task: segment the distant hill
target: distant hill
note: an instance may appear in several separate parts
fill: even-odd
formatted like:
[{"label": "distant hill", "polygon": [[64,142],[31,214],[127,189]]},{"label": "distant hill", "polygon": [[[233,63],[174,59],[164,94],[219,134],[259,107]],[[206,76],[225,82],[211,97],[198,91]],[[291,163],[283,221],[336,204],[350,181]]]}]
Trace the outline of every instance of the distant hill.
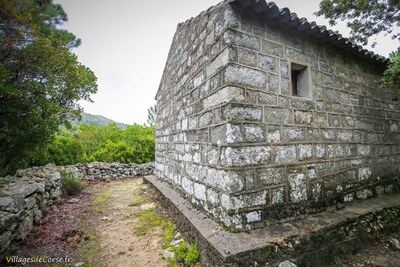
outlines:
[{"label": "distant hill", "polygon": [[120,123],[112,120],[101,115],[95,115],[83,112],[82,113],[82,119],[78,121],[79,120],[72,120],[69,122],[73,125],[90,124],[92,123],[101,126],[105,126],[109,124],[114,123],[121,129],[123,129],[127,128],[128,124]]}]

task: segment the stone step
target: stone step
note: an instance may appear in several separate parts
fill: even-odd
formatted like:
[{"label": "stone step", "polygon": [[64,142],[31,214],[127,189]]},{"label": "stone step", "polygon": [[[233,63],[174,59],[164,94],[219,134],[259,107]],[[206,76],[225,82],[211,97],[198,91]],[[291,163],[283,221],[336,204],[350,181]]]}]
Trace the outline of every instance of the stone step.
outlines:
[{"label": "stone step", "polygon": [[200,252],[202,264],[206,266],[256,266],[260,265],[277,266],[279,262],[289,260],[299,266],[317,266],[333,256],[344,252],[351,253],[361,250],[388,233],[400,231],[400,195],[398,194],[360,201],[355,201],[350,204],[339,209],[333,207],[321,213],[283,220],[276,222],[267,222],[265,227],[247,232],[235,233],[228,231],[201,212],[193,208],[189,202],[178,194],[170,185],[154,176],[146,176],[144,180],[157,190],[159,200],[164,208],[170,212],[175,223],[185,238],[193,243],[197,243]]}]

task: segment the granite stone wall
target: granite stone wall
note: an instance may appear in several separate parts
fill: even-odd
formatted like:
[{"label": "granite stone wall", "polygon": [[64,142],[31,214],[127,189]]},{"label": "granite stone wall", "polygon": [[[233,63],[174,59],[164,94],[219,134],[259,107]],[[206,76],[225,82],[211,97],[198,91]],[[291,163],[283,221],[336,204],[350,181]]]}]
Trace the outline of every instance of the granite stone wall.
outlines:
[{"label": "granite stone wall", "polygon": [[[226,1],[177,26],[157,97],[156,154],[156,175],[173,185],[181,194],[218,221],[235,230],[243,230],[265,225],[269,220],[321,211],[331,205],[342,205],[357,199],[364,199],[398,191],[400,168],[400,117],[399,90],[379,88],[377,84],[383,68],[333,46],[290,29],[274,26],[262,19],[234,12]],[[291,67],[292,62],[306,66],[310,72],[309,97],[292,96]]]}]

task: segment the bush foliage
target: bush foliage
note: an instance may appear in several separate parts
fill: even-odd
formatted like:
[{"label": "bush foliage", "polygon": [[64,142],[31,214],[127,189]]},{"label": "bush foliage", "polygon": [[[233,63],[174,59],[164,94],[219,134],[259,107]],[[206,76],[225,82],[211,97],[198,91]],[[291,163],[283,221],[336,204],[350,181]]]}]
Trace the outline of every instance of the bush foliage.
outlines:
[{"label": "bush foliage", "polygon": [[106,126],[99,126],[92,124],[84,124],[70,128],[61,127],[48,146],[46,150],[43,151],[41,156],[36,160],[35,164],[40,165],[51,163],[58,165],[65,165],[98,161],[103,162],[138,163],[138,164],[153,161],[155,153],[155,146],[154,127],[143,126],[137,124],[128,126],[125,130],[120,129],[114,124],[110,124]]},{"label": "bush foliage", "polygon": [[60,173],[61,177],[61,182],[63,194],[68,195],[74,195],[79,193],[84,189],[84,185],[79,178],[74,175],[73,173],[65,171],[61,171]]}]

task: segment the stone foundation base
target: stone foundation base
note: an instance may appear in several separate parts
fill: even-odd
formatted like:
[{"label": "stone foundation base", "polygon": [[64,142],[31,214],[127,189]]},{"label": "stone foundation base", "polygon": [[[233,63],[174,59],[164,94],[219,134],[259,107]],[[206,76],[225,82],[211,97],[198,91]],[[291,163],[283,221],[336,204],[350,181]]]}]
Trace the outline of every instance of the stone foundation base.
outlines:
[{"label": "stone foundation base", "polygon": [[146,176],[144,180],[156,189],[158,198],[161,204],[172,216],[173,220],[185,238],[193,243],[197,243],[200,252],[202,264],[206,266],[260,266],[275,266],[285,260],[289,260],[300,266],[317,266],[335,255],[342,253],[353,253],[366,247],[378,239],[387,234],[400,231],[400,198],[399,194],[355,202],[345,207],[334,207],[318,214],[310,215],[268,223],[266,227],[247,232],[233,233],[226,230],[201,212],[193,208],[189,202],[183,198],[171,187],[154,176]]}]

